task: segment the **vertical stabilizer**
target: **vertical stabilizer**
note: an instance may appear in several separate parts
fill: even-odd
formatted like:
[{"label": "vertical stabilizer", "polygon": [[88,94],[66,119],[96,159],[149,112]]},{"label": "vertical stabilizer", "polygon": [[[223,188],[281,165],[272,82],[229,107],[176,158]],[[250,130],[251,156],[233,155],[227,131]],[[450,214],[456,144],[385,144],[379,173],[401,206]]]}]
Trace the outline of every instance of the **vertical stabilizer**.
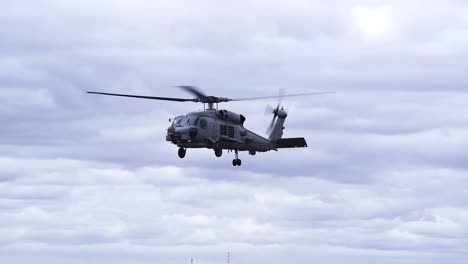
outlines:
[{"label": "vertical stabilizer", "polygon": [[287,113],[283,109],[279,109],[277,115],[278,117],[273,127],[269,136],[269,140],[272,141],[276,141],[282,138],[284,126],[284,123],[287,116]]}]

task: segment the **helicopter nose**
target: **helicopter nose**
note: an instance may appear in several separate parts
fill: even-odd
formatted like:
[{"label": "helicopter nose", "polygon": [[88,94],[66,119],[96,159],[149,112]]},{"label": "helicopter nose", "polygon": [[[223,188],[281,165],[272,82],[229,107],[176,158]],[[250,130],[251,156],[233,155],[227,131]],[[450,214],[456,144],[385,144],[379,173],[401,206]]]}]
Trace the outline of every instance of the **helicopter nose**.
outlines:
[{"label": "helicopter nose", "polygon": [[196,137],[198,133],[198,129],[195,127],[191,127],[189,130],[189,134],[191,139],[195,138]]},{"label": "helicopter nose", "polygon": [[175,128],[176,127],[170,126],[167,130],[166,140],[169,141],[174,141],[176,137]]},{"label": "helicopter nose", "polygon": [[195,127],[174,127],[172,126],[168,128],[167,133],[166,139],[169,141],[182,141],[189,140],[195,138],[198,134],[198,129]]}]

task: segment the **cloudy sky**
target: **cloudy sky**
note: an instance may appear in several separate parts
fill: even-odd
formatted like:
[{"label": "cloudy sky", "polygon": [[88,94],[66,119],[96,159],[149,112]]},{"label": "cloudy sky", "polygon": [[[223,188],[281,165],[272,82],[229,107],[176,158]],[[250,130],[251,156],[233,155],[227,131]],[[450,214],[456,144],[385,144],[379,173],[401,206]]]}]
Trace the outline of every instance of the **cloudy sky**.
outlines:
[{"label": "cloudy sky", "polygon": [[[468,259],[468,149],[468,74],[468,2],[460,0],[434,1],[428,0],[342,0],[320,1],[305,0],[195,1],[103,0],[99,1],[3,0],[0,10],[0,261],[8,264],[149,263],[191,263],[225,263],[227,251],[231,251],[231,263],[466,263]],[[164,141],[169,118],[199,109],[201,105],[107,97],[84,94],[86,90],[180,97],[191,97],[173,85],[196,85],[210,95],[236,97],[277,94],[279,88],[290,92],[338,91],[338,94],[286,99],[283,103],[289,109],[285,137],[305,136],[309,145],[307,149],[279,151],[251,156],[242,153],[243,167],[231,166],[232,154],[217,158],[209,150],[189,150],[184,160],[177,158],[177,147]],[[271,117],[263,115],[266,104],[276,104],[272,101],[238,102],[222,106],[247,116],[246,127],[264,133]]]}]

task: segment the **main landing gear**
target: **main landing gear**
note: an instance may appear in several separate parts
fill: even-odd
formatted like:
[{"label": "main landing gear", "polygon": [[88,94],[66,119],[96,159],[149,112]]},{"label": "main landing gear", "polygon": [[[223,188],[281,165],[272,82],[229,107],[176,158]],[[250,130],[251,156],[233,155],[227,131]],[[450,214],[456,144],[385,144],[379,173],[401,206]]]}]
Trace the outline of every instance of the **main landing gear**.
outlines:
[{"label": "main landing gear", "polygon": [[223,150],[220,148],[215,148],[214,151],[216,157],[221,157],[223,153]]},{"label": "main landing gear", "polygon": [[184,158],[186,154],[186,149],[185,149],[181,147],[181,149],[180,147],[178,151],[178,155],[180,158]]},{"label": "main landing gear", "polygon": [[242,162],[238,157],[238,150],[235,150],[235,158],[232,162],[233,166],[241,166]]}]

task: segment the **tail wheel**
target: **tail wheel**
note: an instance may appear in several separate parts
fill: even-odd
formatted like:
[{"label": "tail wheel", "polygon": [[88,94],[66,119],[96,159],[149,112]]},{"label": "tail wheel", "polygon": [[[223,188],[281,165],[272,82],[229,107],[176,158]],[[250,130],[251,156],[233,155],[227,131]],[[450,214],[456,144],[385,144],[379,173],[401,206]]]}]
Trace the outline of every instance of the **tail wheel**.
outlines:
[{"label": "tail wheel", "polygon": [[179,148],[178,152],[178,156],[181,158],[184,158],[186,154],[186,149],[182,148]]}]

